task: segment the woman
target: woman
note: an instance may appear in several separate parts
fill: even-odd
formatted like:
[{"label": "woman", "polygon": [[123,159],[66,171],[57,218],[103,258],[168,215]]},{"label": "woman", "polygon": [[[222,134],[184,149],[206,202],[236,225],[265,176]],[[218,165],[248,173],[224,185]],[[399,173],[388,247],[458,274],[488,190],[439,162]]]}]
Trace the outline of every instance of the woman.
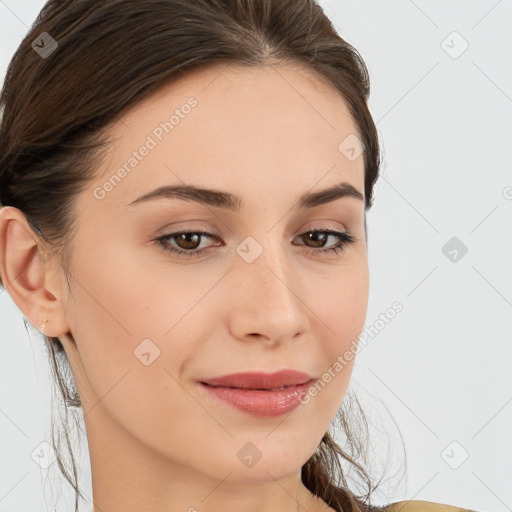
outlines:
[{"label": "woman", "polygon": [[[3,115],[0,138],[0,274],[4,285],[23,315],[44,334],[57,380],[67,405],[83,408],[91,463],[94,511],[310,511],[461,511],[458,507],[408,500],[381,508],[370,504],[371,483],[363,467],[339,446],[328,432],[348,389],[358,337],[364,327],[369,291],[366,220],[381,162],[376,129],[367,105],[369,82],[366,66],[356,50],[340,37],[314,0],[49,0],[12,59],[2,93]],[[366,477],[369,491],[365,497],[356,494],[341,471],[339,484],[334,477],[342,457]],[[81,493],[62,465],[58,466],[76,489],[76,511]],[[356,436],[345,426],[350,443]],[[65,383],[66,368],[74,377]]]}]

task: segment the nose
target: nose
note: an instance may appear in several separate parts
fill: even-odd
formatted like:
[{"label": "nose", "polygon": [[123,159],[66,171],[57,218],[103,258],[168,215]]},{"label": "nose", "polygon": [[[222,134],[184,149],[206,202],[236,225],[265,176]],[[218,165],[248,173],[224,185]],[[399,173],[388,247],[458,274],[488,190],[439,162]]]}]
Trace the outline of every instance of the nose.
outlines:
[{"label": "nose", "polygon": [[301,296],[301,282],[300,277],[286,256],[283,248],[276,243],[273,247],[268,243],[259,256],[250,263],[242,257],[236,257],[234,265],[229,277],[230,287],[228,291],[229,300],[227,313],[231,334],[241,340],[261,340],[269,344],[281,344],[292,340],[306,331],[308,325],[307,304],[307,297]]}]

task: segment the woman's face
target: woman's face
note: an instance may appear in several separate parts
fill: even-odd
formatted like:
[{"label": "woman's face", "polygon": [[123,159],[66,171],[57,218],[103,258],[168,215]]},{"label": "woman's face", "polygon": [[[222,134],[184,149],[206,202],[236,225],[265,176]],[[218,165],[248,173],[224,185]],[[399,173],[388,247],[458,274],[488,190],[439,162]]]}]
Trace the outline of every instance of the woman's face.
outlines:
[{"label": "woman's face", "polygon": [[[358,131],[340,94],[318,81],[311,73],[291,65],[246,69],[218,65],[187,75],[137,106],[115,124],[112,134],[117,139],[99,176],[76,200],[77,221],[68,275],[71,294],[64,307],[71,337],[61,335],[82,399],[93,467],[121,461],[128,472],[132,460],[147,469],[157,460],[160,471],[179,471],[234,482],[276,480],[299,470],[312,454],[338,411],[349,383],[353,359],[336,364],[348,350],[353,350],[365,323],[369,283],[364,224],[364,160],[357,143]],[[303,371],[323,383],[319,391],[286,413],[264,416],[241,410],[209,393],[198,381],[239,372],[273,372],[284,369]],[[238,209],[204,191],[195,195],[197,200],[160,195],[143,201],[137,199],[161,187],[187,186],[229,194]],[[348,195],[299,205],[300,196],[314,194],[345,182],[362,195]],[[320,230],[348,231],[356,241],[334,251],[341,239]],[[156,239],[184,229],[190,235],[170,237],[161,245]],[[191,256],[169,252],[166,247],[190,253],[204,251]],[[318,229],[317,238],[306,234]]]}]

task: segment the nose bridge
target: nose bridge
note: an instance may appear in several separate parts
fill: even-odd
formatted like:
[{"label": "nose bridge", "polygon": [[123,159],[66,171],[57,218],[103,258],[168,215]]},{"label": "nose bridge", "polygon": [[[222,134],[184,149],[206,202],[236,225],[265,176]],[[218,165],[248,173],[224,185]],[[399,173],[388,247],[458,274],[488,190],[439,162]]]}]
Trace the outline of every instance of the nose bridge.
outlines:
[{"label": "nose bridge", "polygon": [[233,320],[233,326],[238,336],[257,333],[264,335],[272,339],[291,337],[304,328],[304,312],[299,299],[293,285],[297,281],[286,255],[286,251],[276,230],[266,236],[261,234],[257,237],[248,237],[236,248],[239,256],[235,263],[234,308],[236,315]]},{"label": "nose bridge", "polygon": [[246,269],[250,276],[250,280],[253,284],[255,294],[261,293],[264,299],[277,302],[283,305],[291,301],[291,294],[290,285],[291,273],[289,265],[286,261],[286,256],[281,246],[280,241],[272,240],[272,236],[267,236],[262,247],[262,251],[255,261],[249,264]]}]

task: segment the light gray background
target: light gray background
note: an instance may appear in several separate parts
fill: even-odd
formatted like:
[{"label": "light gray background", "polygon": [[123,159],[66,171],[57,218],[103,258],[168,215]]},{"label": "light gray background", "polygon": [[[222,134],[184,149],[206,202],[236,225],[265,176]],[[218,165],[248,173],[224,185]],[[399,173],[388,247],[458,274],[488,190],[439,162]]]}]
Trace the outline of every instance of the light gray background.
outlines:
[{"label": "light gray background", "polygon": [[[368,218],[371,283],[367,324],[378,331],[358,353],[351,386],[358,394],[372,422],[372,463],[378,476],[380,458],[392,457],[376,505],[403,499],[429,500],[489,512],[512,511],[512,336],[512,150],[512,1],[330,0],[320,2],[345,38],[359,50],[369,67],[372,87],[370,106],[379,130],[385,161],[376,189],[376,200]],[[0,511],[49,510],[59,500],[58,510],[72,510],[69,486],[53,484],[59,472],[42,470],[30,456],[42,441],[50,439],[50,377],[41,339],[24,331],[22,316],[5,290],[0,296]],[[3,80],[8,61],[44,3],[40,0],[0,0],[0,73]],[[468,249],[453,262],[442,250],[453,236]],[[398,300],[405,309],[386,325],[376,321]],[[82,458],[82,486],[90,497],[88,454],[86,448]],[[407,469],[404,477],[401,437],[405,445]]]}]

